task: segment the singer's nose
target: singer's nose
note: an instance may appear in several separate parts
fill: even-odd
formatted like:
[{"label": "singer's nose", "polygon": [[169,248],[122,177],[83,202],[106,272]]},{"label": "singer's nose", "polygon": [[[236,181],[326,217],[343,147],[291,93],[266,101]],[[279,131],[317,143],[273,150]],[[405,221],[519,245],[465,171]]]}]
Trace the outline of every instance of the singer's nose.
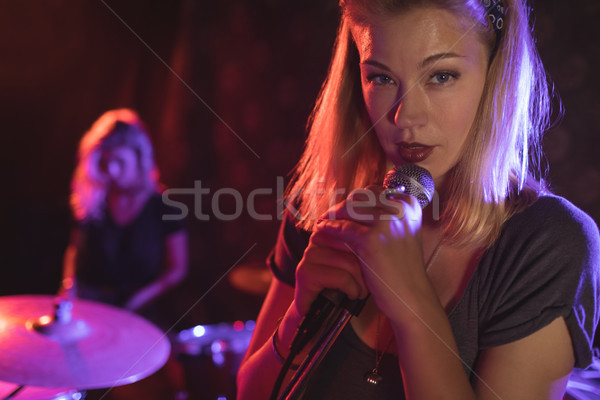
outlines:
[{"label": "singer's nose", "polygon": [[417,86],[413,86],[402,93],[396,102],[396,106],[393,110],[394,114],[394,122],[397,127],[401,129],[408,129],[425,125],[427,122],[427,99],[421,88]]}]

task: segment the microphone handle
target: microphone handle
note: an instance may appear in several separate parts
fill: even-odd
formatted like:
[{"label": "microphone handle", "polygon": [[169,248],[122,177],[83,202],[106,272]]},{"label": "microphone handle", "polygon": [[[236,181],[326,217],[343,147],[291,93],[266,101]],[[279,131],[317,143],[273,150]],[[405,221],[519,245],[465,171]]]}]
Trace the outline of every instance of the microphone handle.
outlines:
[{"label": "microphone handle", "polygon": [[338,290],[330,289],[324,289],[313,302],[310,309],[304,317],[298,327],[290,347],[292,352],[299,353],[314,336],[323,325],[328,316],[347,299],[346,295]]}]

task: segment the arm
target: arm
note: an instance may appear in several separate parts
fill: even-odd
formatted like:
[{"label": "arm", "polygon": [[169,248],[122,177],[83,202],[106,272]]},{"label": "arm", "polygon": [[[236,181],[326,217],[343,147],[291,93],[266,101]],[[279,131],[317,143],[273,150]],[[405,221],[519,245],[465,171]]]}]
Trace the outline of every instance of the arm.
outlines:
[{"label": "arm", "polygon": [[71,232],[68,245],[63,256],[63,269],[61,285],[58,294],[69,299],[76,297],[76,281],[75,277],[76,269],[76,262],[80,238],[81,234],[79,230],[75,228]]},{"label": "arm", "polygon": [[187,233],[183,230],[170,234],[165,240],[165,267],[163,273],[155,280],[132,295],[123,308],[125,308],[131,311],[136,311],[142,308],[155,299],[180,283],[186,277],[188,270],[188,242]]},{"label": "arm", "polygon": [[477,367],[478,378],[473,383],[479,399],[530,399],[534,400],[553,399],[562,399],[571,372],[574,364],[574,357],[570,336],[563,318],[558,318],[550,324],[527,337],[505,345],[488,349],[482,352]]},{"label": "arm", "polygon": [[423,320],[407,328],[406,323],[395,330],[399,362],[408,399],[423,399],[438,398],[493,400],[505,399],[524,400],[562,400],[568,379],[574,364],[574,358],[570,336],[563,319],[559,318],[525,338],[503,345],[481,351],[472,382],[468,381],[449,326],[441,312],[428,312],[423,308],[419,308],[416,312]]},{"label": "arm", "polygon": [[[317,233],[311,236],[309,243],[298,265],[296,276],[296,289],[274,278],[260,313],[252,339],[237,376],[238,392],[238,400],[265,399],[269,397],[282,365],[273,352],[271,338],[277,327],[278,320],[282,318],[274,338],[278,350],[284,358],[288,356],[290,346],[299,324],[314,299],[323,288],[331,288],[343,290],[351,298],[366,297],[366,287],[357,284],[360,268],[353,255],[346,251],[339,252],[329,248],[323,244],[326,240],[325,235]],[[315,337],[295,359],[295,363],[299,363],[311,349],[318,337]],[[290,370],[281,387],[285,388],[294,373]]]},{"label": "arm", "polygon": [[282,364],[274,355],[271,346],[271,338],[277,326],[278,320],[283,317],[278,330],[278,336],[275,340],[281,353],[286,356],[287,345],[284,343],[290,343],[301,318],[295,311],[295,307],[290,306],[294,297],[294,288],[276,279],[273,279],[268,293],[261,309],[251,341],[237,374],[238,400],[268,399]]}]

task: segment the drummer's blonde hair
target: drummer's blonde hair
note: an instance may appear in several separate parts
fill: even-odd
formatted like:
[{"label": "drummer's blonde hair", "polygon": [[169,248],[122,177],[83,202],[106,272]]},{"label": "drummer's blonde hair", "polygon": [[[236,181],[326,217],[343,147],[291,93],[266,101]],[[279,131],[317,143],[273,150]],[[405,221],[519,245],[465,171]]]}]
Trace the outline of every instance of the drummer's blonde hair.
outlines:
[{"label": "drummer's blonde hair", "polygon": [[99,163],[102,150],[113,147],[124,146],[132,148],[137,155],[141,174],[140,186],[158,189],[158,172],[155,162],[153,149],[150,138],[144,125],[137,113],[129,109],[123,108],[108,111],[99,117],[80,140],[77,158],[78,159],[71,183],[71,194],[70,203],[74,216],[77,220],[96,219],[101,217],[106,198],[107,188],[105,180],[100,172]]}]

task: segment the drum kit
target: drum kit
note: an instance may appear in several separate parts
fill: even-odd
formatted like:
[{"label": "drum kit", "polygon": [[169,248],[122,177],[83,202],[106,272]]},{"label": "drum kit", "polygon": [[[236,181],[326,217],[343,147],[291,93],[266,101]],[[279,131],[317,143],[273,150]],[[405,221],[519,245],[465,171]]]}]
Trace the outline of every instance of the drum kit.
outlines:
[{"label": "drum kit", "polygon": [[[185,381],[202,383],[200,388],[192,386],[189,398],[227,398],[235,392],[235,374],[250,340],[255,321],[201,325],[181,331],[174,337],[169,337],[150,322],[134,313],[107,304],[61,295],[15,295],[0,297],[0,400],[80,400],[86,398],[86,391],[111,388],[136,382],[148,377],[164,366],[173,351],[176,357],[188,363],[186,374],[192,374]],[[269,287],[264,275],[255,279],[247,279],[258,270],[253,266],[251,272],[247,267],[237,271],[232,278],[245,284],[243,290],[260,296]],[[215,396],[205,396],[214,389]],[[204,381],[196,377],[209,377]]]},{"label": "drum kit", "polygon": [[[170,338],[150,322],[134,313],[109,305],[89,300],[71,298],[63,295],[14,295],[0,297],[0,400],[76,400],[85,399],[86,391],[111,388],[136,382],[148,377],[164,366],[171,354],[171,341],[175,356],[199,359],[210,358],[210,368],[227,372],[221,392],[229,390],[235,373],[251,337],[254,321],[198,326],[179,332],[175,338]],[[264,274],[258,279],[245,279],[257,270],[253,267],[251,272],[246,267],[232,278],[252,285],[243,289],[259,295],[268,287]]]},{"label": "drum kit", "polygon": [[233,269],[228,275],[228,280],[233,287],[245,293],[261,297],[265,296],[271,283],[272,275],[270,271],[266,266],[264,262],[250,262],[252,263],[243,264]]},{"label": "drum kit", "polygon": [[176,357],[184,366],[184,378],[188,399],[236,399],[236,374],[250,341],[255,325],[253,320],[248,321],[237,321],[233,323],[221,323],[209,325],[199,325],[180,331],[173,340],[173,350]]},{"label": "drum kit", "polygon": [[65,399],[79,400],[85,398],[85,390],[108,388],[133,383],[153,374],[165,364],[170,354],[171,346],[163,332],[142,317],[115,307],[86,300],[40,295],[17,295],[0,297],[0,382],[0,399],[32,400]]}]

